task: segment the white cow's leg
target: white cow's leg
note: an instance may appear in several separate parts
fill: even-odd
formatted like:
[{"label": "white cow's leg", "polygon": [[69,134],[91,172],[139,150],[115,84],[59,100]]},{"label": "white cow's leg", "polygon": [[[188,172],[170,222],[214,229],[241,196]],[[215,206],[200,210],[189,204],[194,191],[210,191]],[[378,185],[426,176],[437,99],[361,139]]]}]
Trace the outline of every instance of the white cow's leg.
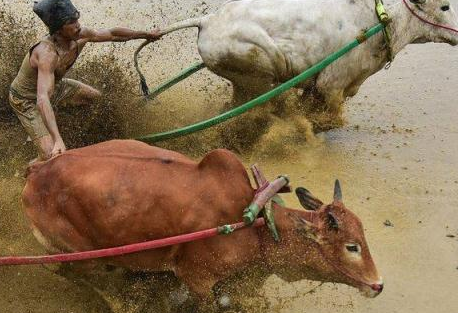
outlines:
[{"label": "white cow's leg", "polygon": [[260,61],[265,64],[263,68],[267,74],[271,75],[274,81],[279,82],[289,78],[291,71],[291,61],[283,53],[279,48],[272,37],[263,28],[255,26],[248,28],[243,26],[238,29],[237,36],[239,41],[245,43],[250,43],[254,46],[249,50],[249,54],[245,58],[252,61],[251,67],[257,67],[256,63]]},{"label": "white cow's leg", "polygon": [[[204,27],[200,32],[198,43],[199,52],[208,69],[225,78],[235,83],[237,91],[239,86],[243,88],[236,94],[241,101],[246,101],[248,97],[245,95],[249,89],[257,89],[260,85],[258,81],[268,82],[267,83],[267,90],[273,82],[277,83],[289,77],[291,70],[291,63],[288,57],[284,55],[273,39],[267,32],[267,31],[255,23],[236,23],[225,29],[225,40],[221,40],[221,33],[215,31],[211,28]],[[254,92],[255,96],[260,93]],[[262,85],[262,89],[266,88]]]},{"label": "white cow's leg", "polygon": [[245,79],[241,80],[233,81],[233,99],[232,101],[233,105],[240,105],[252,100],[261,95],[267,92],[274,87],[272,85],[272,80],[267,78],[252,78],[250,79]]},{"label": "white cow's leg", "polygon": [[[221,136],[226,147],[241,153],[251,150],[253,146],[268,129],[272,122],[272,115],[273,107],[277,103],[271,102],[259,106],[226,123],[224,128],[221,132]],[[269,90],[270,82],[264,80],[260,81],[237,81],[234,85],[233,99],[230,105],[230,109],[244,104]]]},{"label": "white cow's leg", "polygon": [[365,81],[366,77],[362,77],[362,78],[355,80],[351,85],[346,88],[344,93],[345,97],[352,97],[357,94],[363,82]]},{"label": "white cow's leg", "polygon": [[343,89],[333,89],[324,94],[324,107],[322,119],[322,129],[324,130],[336,128],[342,126],[344,122],[342,114],[343,112],[343,105],[345,100],[344,91]]},{"label": "white cow's leg", "polygon": [[247,102],[251,99],[255,97],[255,95],[247,90],[241,85],[235,84],[234,83],[233,88],[232,106],[237,106],[243,104]]},{"label": "white cow's leg", "polygon": [[305,90],[302,99],[302,104],[305,110],[307,116],[314,126],[315,131],[320,132],[342,126],[343,122],[342,111],[343,113],[342,107],[345,100],[345,93],[343,89],[338,88],[334,89],[326,88],[319,88],[315,87],[312,89]]},{"label": "white cow's leg", "polygon": [[326,110],[328,111],[331,116],[337,117],[341,115],[342,111],[342,104],[344,103],[345,99],[344,94],[344,90],[340,89],[335,89],[325,94],[325,98]]}]

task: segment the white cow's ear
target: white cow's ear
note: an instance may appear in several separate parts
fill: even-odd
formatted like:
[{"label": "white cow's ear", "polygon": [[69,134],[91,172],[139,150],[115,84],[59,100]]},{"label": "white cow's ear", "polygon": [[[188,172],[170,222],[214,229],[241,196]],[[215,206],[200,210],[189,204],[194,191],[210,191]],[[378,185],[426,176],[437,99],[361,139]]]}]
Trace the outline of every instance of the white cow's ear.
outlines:
[{"label": "white cow's ear", "polygon": [[318,240],[318,229],[316,225],[309,221],[304,218],[298,214],[294,213],[290,213],[289,216],[293,221],[295,225],[295,230],[300,234],[306,237],[307,238],[317,242]]}]

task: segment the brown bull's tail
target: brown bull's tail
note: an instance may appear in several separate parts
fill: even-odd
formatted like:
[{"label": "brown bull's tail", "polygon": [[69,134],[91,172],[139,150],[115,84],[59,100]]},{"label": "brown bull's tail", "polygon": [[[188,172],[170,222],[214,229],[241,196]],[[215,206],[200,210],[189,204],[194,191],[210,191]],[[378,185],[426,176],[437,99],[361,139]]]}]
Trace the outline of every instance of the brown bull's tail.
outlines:
[{"label": "brown bull's tail", "polygon": [[[202,22],[205,17],[201,17],[197,18],[193,18],[178,22],[171,25],[159,31],[161,36],[162,36],[167,34],[178,30],[187,28],[196,27],[200,28]],[[138,62],[138,58],[140,51],[144,48],[149,44],[153,42],[151,41],[147,40],[142,43],[134,53],[134,64],[137,72],[140,78],[142,92],[146,97],[149,93],[149,88],[146,82],[146,80],[139,67]]]}]

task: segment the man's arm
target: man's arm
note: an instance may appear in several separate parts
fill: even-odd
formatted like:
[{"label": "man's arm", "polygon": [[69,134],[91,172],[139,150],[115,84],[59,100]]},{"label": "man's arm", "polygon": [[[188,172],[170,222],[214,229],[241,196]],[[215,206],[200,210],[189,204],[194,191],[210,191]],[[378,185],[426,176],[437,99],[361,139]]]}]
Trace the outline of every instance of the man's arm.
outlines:
[{"label": "man's arm", "polygon": [[101,29],[97,30],[86,28],[82,28],[80,35],[80,42],[84,44],[88,42],[123,42],[136,39],[140,39],[155,40],[160,38],[160,34],[159,30],[145,31],[137,31],[126,28],[116,27],[118,28],[106,29]]},{"label": "man's arm", "polygon": [[54,146],[50,156],[53,156],[66,150],[65,146],[59,132],[54,113],[52,108],[50,99],[54,91],[55,78],[54,73],[58,58],[56,52],[47,46],[38,46],[33,52],[31,60],[32,66],[36,67],[38,71],[37,92],[37,106],[46,127],[51,135],[54,142]]}]

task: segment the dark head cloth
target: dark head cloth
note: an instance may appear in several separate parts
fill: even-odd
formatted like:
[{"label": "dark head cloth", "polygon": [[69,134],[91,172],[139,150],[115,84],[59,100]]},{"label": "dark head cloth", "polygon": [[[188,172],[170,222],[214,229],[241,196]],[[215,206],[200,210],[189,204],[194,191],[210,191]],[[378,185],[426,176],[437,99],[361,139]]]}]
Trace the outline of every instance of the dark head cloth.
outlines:
[{"label": "dark head cloth", "polygon": [[34,5],[33,10],[36,13],[49,29],[51,35],[57,31],[70,20],[74,19],[78,19],[80,15],[78,10],[74,6],[70,0],[43,0],[39,2],[35,1]]}]

